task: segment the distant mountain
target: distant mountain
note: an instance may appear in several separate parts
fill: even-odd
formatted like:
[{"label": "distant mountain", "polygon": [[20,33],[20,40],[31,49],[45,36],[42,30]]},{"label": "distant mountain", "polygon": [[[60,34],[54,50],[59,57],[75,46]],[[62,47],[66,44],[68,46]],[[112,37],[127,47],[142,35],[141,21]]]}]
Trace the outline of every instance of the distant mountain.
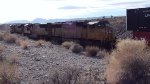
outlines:
[{"label": "distant mountain", "polygon": [[41,18],[37,18],[32,21],[30,22],[35,23],[49,23],[60,22],[64,22],[70,20],[68,19],[49,19],[49,20]]},{"label": "distant mountain", "polygon": [[26,20],[13,20],[15,21],[5,22],[8,23],[30,23],[30,21]]},{"label": "distant mountain", "polygon": [[[8,22],[5,23],[49,23],[60,22],[71,21],[84,20],[98,19],[103,18],[101,17],[89,17],[87,18],[81,18],[67,19],[49,19],[37,18],[32,21],[24,20],[16,20]],[[111,17],[107,17],[107,16],[104,18],[109,18]]]},{"label": "distant mountain", "polygon": [[33,23],[47,23],[49,21],[46,19],[41,18],[37,18],[32,21],[30,22]]},{"label": "distant mountain", "polygon": [[68,19],[49,19],[49,20],[41,18],[37,18],[32,21],[24,20],[16,20],[8,22],[5,23],[49,23],[60,22],[64,22],[70,20]]},{"label": "distant mountain", "polygon": [[51,23],[58,22],[63,22],[71,20],[69,19],[49,19],[48,22],[53,22]]}]

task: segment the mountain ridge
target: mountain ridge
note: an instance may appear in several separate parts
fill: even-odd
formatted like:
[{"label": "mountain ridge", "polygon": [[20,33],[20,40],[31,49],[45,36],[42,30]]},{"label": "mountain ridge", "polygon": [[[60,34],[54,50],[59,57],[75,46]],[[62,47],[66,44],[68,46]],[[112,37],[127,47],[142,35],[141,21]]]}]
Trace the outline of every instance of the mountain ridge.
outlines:
[{"label": "mountain ridge", "polygon": [[[101,19],[104,17],[88,17],[86,18],[81,18],[67,19],[49,19],[37,18],[31,21],[25,20],[15,20],[7,22],[5,23],[49,23],[60,22],[71,21],[82,20],[86,20],[97,19]],[[110,18],[112,17],[106,16],[105,17],[106,18]],[[120,17],[122,17],[121,15]],[[119,16],[118,15],[118,17],[119,17]]]},{"label": "mountain ridge", "polygon": [[31,21],[25,20],[15,20],[7,22],[5,23],[50,23],[59,22],[63,22],[68,20],[70,19],[45,19],[41,18],[37,18]]}]

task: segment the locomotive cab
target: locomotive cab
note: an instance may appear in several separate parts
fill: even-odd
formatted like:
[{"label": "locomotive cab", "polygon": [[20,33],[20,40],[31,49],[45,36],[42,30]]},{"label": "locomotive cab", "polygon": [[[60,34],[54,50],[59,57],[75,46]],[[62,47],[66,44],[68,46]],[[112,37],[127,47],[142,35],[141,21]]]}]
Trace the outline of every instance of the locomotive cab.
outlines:
[{"label": "locomotive cab", "polygon": [[113,30],[110,26],[109,22],[106,20],[102,20],[100,21],[96,21],[90,22],[88,23],[87,34],[87,39],[91,41],[91,44],[96,43],[94,44],[98,44],[98,45],[103,47],[110,46],[114,39]]},{"label": "locomotive cab", "polygon": [[23,34],[24,24],[15,24],[14,30],[16,32],[14,33]]},{"label": "locomotive cab", "polygon": [[24,35],[27,36],[31,34],[31,28],[33,28],[33,24],[25,24],[24,27]]},{"label": "locomotive cab", "polygon": [[15,33],[15,25],[10,25],[10,33]]},{"label": "locomotive cab", "polygon": [[101,20],[103,21],[99,21],[97,24],[98,27],[102,27],[103,28],[111,26],[110,25],[110,23],[106,20]]}]

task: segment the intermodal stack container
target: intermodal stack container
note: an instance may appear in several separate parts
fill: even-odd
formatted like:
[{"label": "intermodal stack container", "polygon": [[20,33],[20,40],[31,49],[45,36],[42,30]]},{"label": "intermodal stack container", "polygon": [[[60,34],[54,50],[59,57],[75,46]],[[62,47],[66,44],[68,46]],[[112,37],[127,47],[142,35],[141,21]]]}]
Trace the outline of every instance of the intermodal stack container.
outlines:
[{"label": "intermodal stack container", "polygon": [[140,39],[145,39],[150,45],[150,32],[146,32],[134,31],[133,34],[133,38]]},{"label": "intermodal stack container", "polygon": [[150,33],[150,7],[146,8],[142,8],[132,9],[127,9],[127,30],[132,31],[149,31]]},{"label": "intermodal stack container", "polygon": [[131,9],[127,9],[127,30],[129,31],[133,31],[133,38],[138,39],[143,39],[141,38],[145,39],[150,45],[150,7],[146,7],[148,8],[141,8]]}]

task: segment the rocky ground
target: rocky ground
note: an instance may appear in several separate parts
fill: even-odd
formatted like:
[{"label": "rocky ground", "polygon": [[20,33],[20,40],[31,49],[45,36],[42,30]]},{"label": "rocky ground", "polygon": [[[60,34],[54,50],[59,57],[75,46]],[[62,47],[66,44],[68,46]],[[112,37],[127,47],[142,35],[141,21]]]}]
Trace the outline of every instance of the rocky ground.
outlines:
[{"label": "rocky ground", "polygon": [[[39,47],[40,46],[35,46],[35,41],[32,40],[24,37],[18,36],[18,38],[22,38],[28,41],[28,49],[23,49],[19,46],[16,44],[9,44],[3,41],[0,41],[0,45],[1,44],[5,46],[5,51],[4,49],[3,55],[9,57],[13,54],[14,54],[14,52],[17,57],[17,63],[18,69],[17,73],[19,74],[19,79],[21,80],[20,84],[52,84],[51,82],[51,78],[56,71],[63,71],[71,67],[72,68],[74,68],[82,70],[88,70],[86,69],[90,67],[91,71],[96,71],[99,73],[96,75],[100,75],[100,77],[103,77],[106,66],[106,60],[104,59],[100,59],[89,57],[83,54],[85,53],[77,54],[73,53],[69,50],[64,48],[59,45],[55,45],[50,43],[51,42],[45,42],[45,44]],[[99,81],[103,80],[104,79],[100,78]],[[100,82],[96,84],[100,84],[102,82]],[[87,84],[89,84],[88,82]]]},{"label": "rocky ground", "polygon": [[[0,45],[1,44],[5,46],[5,49],[3,53],[4,57],[10,57],[15,54],[16,57],[17,55],[17,73],[19,74],[19,78],[21,82],[18,84],[53,84],[52,81],[53,76],[56,72],[60,72],[62,73],[66,71],[69,73],[67,70],[71,68],[78,69],[82,71],[89,71],[90,69],[90,73],[88,72],[88,74],[95,73],[93,77],[95,78],[91,78],[91,76],[88,78],[84,78],[89,81],[87,83],[85,82],[81,84],[103,84],[104,82],[104,73],[106,68],[107,60],[108,59],[100,59],[89,57],[87,57],[84,53],[76,54],[71,52],[71,50],[66,49],[62,47],[59,45],[55,45],[49,42],[44,43],[44,45],[40,46],[41,47],[35,45],[35,41],[32,40],[25,37],[24,37],[17,35],[17,37],[21,39],[25,39],[28,43],[28,49],[22,49],[19,45],[15,44],[9,44],[3,41],[0,41]],[[118,38],[122,38],[120,39],[128,38],[132,38],[132,32],[128,31],[126,31],[125,21],[125,17],[121,18],[115,19],[111,21],[111,24],[114,30],[117,39]],[[97,81],[99,82],[94,83],[91,81]],[[94,77],[98,76],[97,78]],[[57,83],[60,84],[62,83]]]}]

